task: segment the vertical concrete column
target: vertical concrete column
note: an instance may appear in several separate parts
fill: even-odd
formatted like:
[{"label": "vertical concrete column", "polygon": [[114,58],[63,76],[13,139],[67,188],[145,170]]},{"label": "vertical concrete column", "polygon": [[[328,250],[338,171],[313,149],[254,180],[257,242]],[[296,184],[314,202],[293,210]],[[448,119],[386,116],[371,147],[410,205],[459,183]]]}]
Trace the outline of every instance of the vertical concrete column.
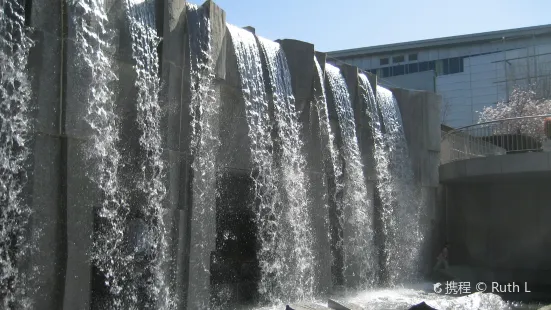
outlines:
[{"label": "vertical concrete column", "polygon": [[312,208],[310,212],[315,235],[314,246],[314,252],[316,256],[316,289],[318,294],[323,294],[329,292],[331,285],[331,260],[328,219],[329,221],[327,194],[327,189],[325,181],[323,149],[320,125],[314,99],[314,83],[324,83],[317,78],[314,61],[315,53],[313,45],[302,41],[284,39],[286,40],[278,40],[286,56],[291,76],[291,81],[295,98],[295,105],[301,128],[301,134],[304,144],[304,153],[306,157],[309,181],[309,196],[312,200]]},{"label": "vertical concrete column", "polygon": [[34,44],[30,52],[28,65],[32,83],[33,131],[30,145],[32,149],[29,160],[29,172],[26,189],[29,193],[28,202],[32,208],[31,221],[31,242],[34,248],[29,260],[28,273],[30,280],[28,284],[34,309],[61,309],[63,304],[63,294],[65,282],[66,253],[65,210],[61,188],[61,130],[60,121],[63,60],[62,55],[63,46],[62,29],[62,0],[48,0],[46,1],[32,1],[32,7],[26,6],[32,11],[26,12],[27,24],[34,28],[30,34]]},{"label": "vertical concrete column", "polygon": [[[435,241],[431,239],[431,231],[436,231],[440,224],[435,210],[439,183],[438,169],[440,161],[440,117],[441,97],[434,93],[401,89],[391,89],[397,100],[402,118],[403,126],[416,179],[421,187],[421,195],[420,199],[423,206],[423,212],[420,225],[425,229],[424,234],[426,238],[421,261],[429,262],[434,251]],[[422,266],[427,269],[431,266]]]},{"label": "vertical concrete column", "polygon": [[[188,207],[189,211],[187,214],[188,218],[190,244],[189,255],[189,264],[187,308],[193,308],[210,307],[211,301],[211,257],[216,248],[216,219],[215,206],[212,206],[202,211],[206,212],[201,216],[204,222],[200,223],[191,220],[194,218],[193,214],[199,211],[194,209],[193,196],[191,196],[191,203]],[[211,87],[215,87],[215,90],[218,95],[221,81],[226,77],[225,63],[226,39],[226,27],[225,12],[221,9],[212,1],[206,1],[203,5],[203,9],[207,10],[210,22],[211,57],[213,61],[214,69],[216,80]],[[191,97],[189,79],[191,72],[188,63],[186,69],[184,76],[188,79],[184,85],[184,92],[188,92],[185,104],[189,105]],[[191,118],[185,119],[183,125],[187,129],[191,122]],[[196,27],[197,25],[188,24],[188,27]],[[192,183],[190,183],[190,191],[192,188]],[[195,159],[191,158],[190,162]],[[185,53],[189,53],[188,49]]]},{"label": "vertical concrete column", "polygon": [[183,250],[179,248],[185,244],[179,237],[186,237],[180,229],[184,220],[178,210],[184,207],[185,201],[181,201],[181,192],[187,189],[187,178],[182,178],[182,171],[188,163],[187,158],[181,151],[180,143],[183,84],[184,56],[185,45],[186,9],[186,0],[179,0],[163,1],[157,0],[157,24],[159,36],[163,39],[160,46],[161,90],[159,98],[163,111],[161,126],[164,152],[163,158],[167,163],[165,185],[167,189],[167,195],[165,199],[166,214],[165,219],[165,236],[168,246],[166,255],[168,259],[164,267],[165,273],[168,277],[169,284],[177,296],[179,307],[183,307],[184,286],[182,282],[183,265],[177,255]]}]

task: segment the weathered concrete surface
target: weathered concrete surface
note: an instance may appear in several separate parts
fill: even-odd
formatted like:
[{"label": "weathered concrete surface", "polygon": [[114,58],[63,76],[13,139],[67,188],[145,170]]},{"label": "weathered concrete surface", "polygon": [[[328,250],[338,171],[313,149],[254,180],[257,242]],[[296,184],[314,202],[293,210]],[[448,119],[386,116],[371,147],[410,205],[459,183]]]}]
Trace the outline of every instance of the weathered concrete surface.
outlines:
[{"label": "weathered concrete surface", "polygon": [[66,181],[66,209],[67,259],[63,309],[86,309],[91,305],[92,269],[89,255],[91,251],[94,219],[94,206],[97,206],[101,195],[96,187],[92,185],[90,179],[83,168],[88,166],[83,142],[72,138],[67,138],[66,179],[61,181]]},{"label": "weathered concrete surface", "polygon": [[62,202],[60,172],[62,163],[61,158],[60,117],[61,52],[62,46],[59,9],[61,5],[61,0],[52,0],[41,3],[35,3],[32,7],[30,26],[36,28],[30,34],[34,44],[30,51],[28,66],[31,78],[32,96],[31,102],[34,132],[31,136],[30,146],[32,150],[29,160],[27,188],[29,200],[33,212],[30,221],[32,229],[31,242],[35,247],[29,261],[29,268],[26,272],[30,277],[29,288],[32,293],[33,308],[38,309],[61,309],[63,304],[63,294],[66,271],[66,233],[65,229],[66,209]]},{"label": "weathered concrete surface", "polygon": [[329,292],[331,285],[331,265],[330,244],[327,221],[328,217],[327,190],[325,184],[323,149],[322,140],[327,140],[327,137],[322,137],[314,96],[314,83],[321,83],[315,73],[314,55],[314,45],[304,42],[286,39],[278,41],[286,56],[290,72],[296,109],[301,127],[301,136],[304,143],[304,152],[307,164],[309,186],[308,195],[313,207],[310,211],[312,218],[312,223],[315,235],[314,246],[316,258],[316,293],[323,294]]},{"label": "weathered concrete surface", "polygon": [[[192,196],[189,215],[190,220],[189,239],[190,237],[189,261],[189,276],[188,283],[187,308],[201,308],[210,307],[211,299],[211,290],[210,286],[211,280],[210,268],[211,262],[211,253],[216,250],[216,209],[214,205],[207,206],[203,206],[203,210],[194,209],[199,205],[193,203],[194,199]],[[212,1],[208,1],[202,6],[207,9],[211,24],[211,56],[215,65],[215,70],[216,82],[212,85],[215,89],[216,99],[219,103],[222,98],[218,97],[222,94],[221,85],[221,79],[226,77],[225,61],[227,48],[225,12],[217,6]],[[185,92],[189,92],[185,96],[184,106],[189,106],[191,95],[189,91],[187,80],[183,88]],[[184,77],[189,77],[190,75],[188,64],[186,64]],[[190,119],[182,119],[184,126],[189,126]],[[192,220],[198,216],[194,214],[199,214],[202,223]],[[220,124],[211,124],[216,129]],[[189,55],[189,50],[186,50],[186,55]],[[189,145],[188,139],[184,145]],[[193,27],[193,25],[188,25],[188,27]],[[189,153],[186,149],[185,154]],[[189,115],[189,108],[187,112]]]},{"label": "weathered concrete surface", "polygon": [[399,89],[391,89],[397,100],[402,119],[403,127],[416,180],[421,187],[420,199],[423,209],[420,226],[425,231],[421,232],[426,236],[421,253],[421,261],[425,263],[421,267],[423,273],[430,270],[435,248],[440,248],[444,245],[439,243],[441,238],[430,234],[439,226],[439,218],[436,212],[437,193],[439,184],[438,168],[440,161],[440,111],[442,98],[438,95],[430,92]]},{"label": "weathered concrete surface", "polygon": [[551,213],[547,205],[551,195],[547,187],[551,179],[551,175],[532,176],[523,177],[498,177],[491,180],[487,179],[478,182],[452,183],[446,185],[447,197],[446,203],[447,217],[447,230],[450,246],[450,264],[469,266],[478,281],[499,281],[503,282],[526,281],[532,285],[551,285],[551,255],[545,249],[551,245],[549,222],[551,218]]},{"label": "weathered concrete surface", "polygon": [[474,180],[484,178],[489,179],[500,176],[505,177],[512,175],[542,174],[551,172],[551,153],[539,152],[532,152],[530,153],[524,153],[492,156],[455,161],[441,165],[439,168],[440,181],[445,183],[469,180]]}]

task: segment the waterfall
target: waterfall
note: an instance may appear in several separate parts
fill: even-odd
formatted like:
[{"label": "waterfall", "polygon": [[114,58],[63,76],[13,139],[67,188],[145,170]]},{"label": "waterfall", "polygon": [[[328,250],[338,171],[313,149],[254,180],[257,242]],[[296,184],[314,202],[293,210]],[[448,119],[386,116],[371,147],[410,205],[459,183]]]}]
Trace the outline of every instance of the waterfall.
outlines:
[{"label": "waterfall", "polygon": [[[422,237],[419,226],[420,222],[421,203],[412,168],[407,145],[403,129],[400,112],[395,97],[388,89],[377,86],[377,102],[382,124],[373,123],[373,127],[375,135],[375,154],[379,194],[382,202],[383,216],[382,220],[385,237],[384,252],[384,265],[387,276],[387,284],[396,285],[408,280],[412,280],[417,269]],[[379,119],[375,114],[378,107],[372,107],[367,109],[373,114],[373,119]]]},{"label": "waterfall", "polygon": [[[328,204],[329,211],[333,212],[342,210],[342,199],[339,198],[343,190],[342,177],[342,167],[338,155],[338,148],[331,127],[329,117],[323,71],[315,56],[314,61],[319,81],[319,86],[316,82],[314,85],[315,107],[321,132],[320,136],[322,139],[321,144],[323,147],[324,170],[325,176],[324,181],[329,193],[324,199]],[[342,260],[342,250],[343,240],[338,228],[333,226],[331,222],[331,218],[339,218],[338,215],[330,213],[326,226],[328,228],[329,240],[331,240],[331,253],[333,265]],[[333,271],[334,281],[338,278],[342,278],[342,274],[335,274],[338,270]],[[332,208],[329,207],[332,203]],[[334,224],[341,225],[339,223]]]},{"label": "waterfall", "polygon": [[152,307],[167,309],[175,306],[174,293],[170,292],[170,286],[164,270],[167,260],[167,250],[166,229],[163,216],[166,211],[163,206],[166,190],[163,183],[164,171],[163,153],[160,128],[161,110],[158,99],[160,90],[159,65],[157,50],[158,39],[155,26],[155,1],[139,1],[127,0],[126,5],[132,43],[132,55],[135,63],[134,68],[137,75],[135,85],[137,92],[137,125],[140,132],[139,145],[142,154],[140,160],[140,169],[134,177],[140,198],[136,200],[139,205],[137,212],[145,226],[141,236],[147,250],[145,266],[134,276],[139,278],[140,291],[145,303],[143,307]]},{"label": "waterfall", "polygon": [[315,258],[313,248],[313,234],[310,214],[316,210],[310,208],[308,193],[309,189],[309,182],[306,173],[306,164],[300,132],[300,126],[295,108],[295,100],[291,84],[291,78],[285,54],[279,44],[263,38],[259,38],[259,42],[265,57],[268,74],[268,82],[273,104],[273,120],[276,137],[274,148],[276,152],[276,164],[279,169],[279,177],[283,218],[278,218],[278,228],[281,239],[282,260],[277,277],[281,290],[279,298],[285,298],[289,300],[305,300],[313,297],[314,284],[314,270]]},{"label": "waterfall", "polygon": [[188,24],[193,26],[188,28],[190,52],[191,82],[191,143],[193,178],[193,205],[191,227],[192,240],[195,240],[191,245],[190,279],[194,282],[190,287],[190,296],[193,296],[194,308],[200,309],[209,308],[210,268],[209,263],[211,252],[214,248],[214,240],[216,235],[215,224],[208,221],[215,218],[216,194],[216,153],[219,144],[218,135],[218,121],[220,102],[215,96],[212,85],[214,75],[211,57],[210,26],[210,20],[206,9],[192,4],[187,4],[187,14]]},{"label": "waterfall", "polygon": [[85,153],[89,161],[93,163],[92,169],[87,169],[88,174],[101,193],[102,199],[95,212],[98,219],[98,227],[95,233],[92,254],[92,260],[95,266],[105,277],[105,283],[111,295],[108,301],[114,309],[121,309],[124,303],[122,295],[130,296],[133,291],[125,289],[125,280],[133,273],[132,264],[125,252],[123,244],[126,222],[126,218],[129,212],[126,198],[118,176],[121,155],[117,148],[119,140],[119,124],[115,109],[115,92],[113,86],[117,79],[110,56],[107,52],[112,42],[112,32],[107,27],[106,13],[103,1],[97,0],[73,0],[70,4],[73,11],[72,17],[75,25],[75,42],[77,63],[90,74],[89,83],[85,97],[86,113],[85,120],[93,132],[88,142]]},{"label": "waterfall", "polygon": [[249,130],[248,134],[251,147],[251,158],[253,166],[252,176],[256,211],[257,236],[260,245],[257,254],[261,271],[261,279],[259,285],[259,292],[267,301],[276,301],[281,297],[283,280],[280,271],[286,267],[281,233],[279,223],[284,217],[277,187],[277,174],[274,170],[273,145],[271,137],[272,126],[269,117],[269,108],[264,83],[261,59],[255,36],[250,32],[228,24],[235,51],[245,106],[246,117]]},{"label": "waterfall", "polygon": [[371,286],[375,280],[374,268],[376,259],[373,234],[373,201],[367,195],[367,189],[363,173],[360,153],[356,133],[354,117],[349,93],[344,79],[339,69],[331,64],[327,64],[326,68],[328,80],[335,107],[340,129],[341,137],[340,154],[343,166],[343,175],[342,180],[343,184],[342,211],[340,221],[343,233],[344,267],[343,272],[347,281],[353,281],[363,286]]},{"label": "waterfall", "polygon": [[22,194],[27,174],[25,165],[30,152],[29,145],[29,137],[31,126],[28,113],[30,108],[31,90],[29,78],[26,70],[29,52],[32,43],[26,32],[25,26],[24,7],[17,0],[2,0],[0,4],[0,304],[2,309],[15,308],[31,308],[26,291],[27,281],[25,274],[20,268],[23,261],[28,256],[30,248],[28,237],[28,227],[31,208],[26,203]]}]

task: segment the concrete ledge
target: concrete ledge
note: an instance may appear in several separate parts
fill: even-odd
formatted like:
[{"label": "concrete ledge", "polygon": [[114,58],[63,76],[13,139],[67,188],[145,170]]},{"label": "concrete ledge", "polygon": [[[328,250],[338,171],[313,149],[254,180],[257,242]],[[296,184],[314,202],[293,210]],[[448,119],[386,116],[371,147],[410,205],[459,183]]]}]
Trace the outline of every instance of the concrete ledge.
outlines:
[{"label": "concrete ledge", "polygon": [[477,177],[490,177],[539,172],[551,172],[551,153],[535,152],[528,153],[501,155],[463,160],[440,165],[439,169],[440,181],[445,182],[461,181]]}]

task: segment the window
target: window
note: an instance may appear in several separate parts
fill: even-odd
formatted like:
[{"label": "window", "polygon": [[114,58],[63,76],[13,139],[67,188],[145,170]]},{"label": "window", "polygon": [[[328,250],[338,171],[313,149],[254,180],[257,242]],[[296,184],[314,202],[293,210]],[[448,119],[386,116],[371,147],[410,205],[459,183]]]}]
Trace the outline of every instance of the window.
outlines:
[{"label": "window", "polygon": [[436,62],[434,61],[429,61],[428,64],[428,70],[431,70],[436,71]]},{"label": "window", "polygon": [[429,71],[430,70],[429,67],[429,62],[425,61],[426,62],[420,62],[419,65],[419,72]]},{"label": "window", "polygon": [[389,58],[381,58],[380,61],[380,65],[388,65],[389,63]]},{"label": "window", "polygon": [[394,56],[393,59],[393,63],[399,63],[404,62],[405,58],[404,60],[404,55],[399,55],[401,56]]},{"label": "window", "polygon": [[408,73],[415,73],[420,71],[419,68],[418,63],[412,63],[414,64],[409,64],[408,67]]},{"label": "window", "polygon": [[456,57],[458,58],[452,58],[449,60],[450,66],[450,74],[459,73],[464,71],[463,60],[465,58],[461,57]]},{"label": "window", "polygon": [[449,59],[443,59],[442,62],[442,74],[445,75],[450,74],[450,72]]},{"label": "window", "polygon": [[405,66],[403,65],[398,65],[393,67],[392,68],[392,76],[404,75],[405,73]]},{"label": "window", "polygon": [[410,61],[416,61],[418,60],[418,56],[417,53],[413,53],[415,54],[409,54],[408,59]]},{"label": "window", "polygon": [[382,71],[381,77],[389,77],[389,67],[386,67],[381,69]]}]

